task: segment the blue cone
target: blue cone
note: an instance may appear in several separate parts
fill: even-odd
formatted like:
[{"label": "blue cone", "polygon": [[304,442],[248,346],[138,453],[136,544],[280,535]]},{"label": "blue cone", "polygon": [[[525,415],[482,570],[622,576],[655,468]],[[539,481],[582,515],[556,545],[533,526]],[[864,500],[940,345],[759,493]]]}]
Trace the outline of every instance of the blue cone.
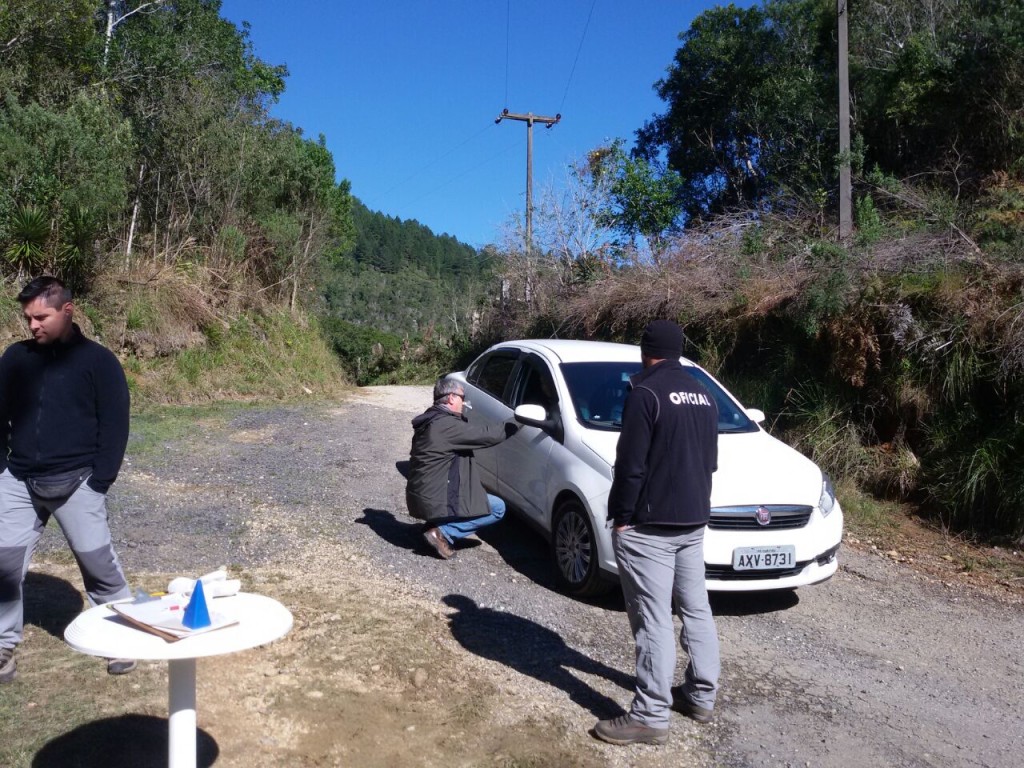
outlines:
[{"label": "blue cone", "polygon": [[198,629],[210,626],[211,620],[204,593],[203,585],[201,581],[197,579],[192,594],[191,599],[185,610],[182,622],[185,627],[191,629]]}]

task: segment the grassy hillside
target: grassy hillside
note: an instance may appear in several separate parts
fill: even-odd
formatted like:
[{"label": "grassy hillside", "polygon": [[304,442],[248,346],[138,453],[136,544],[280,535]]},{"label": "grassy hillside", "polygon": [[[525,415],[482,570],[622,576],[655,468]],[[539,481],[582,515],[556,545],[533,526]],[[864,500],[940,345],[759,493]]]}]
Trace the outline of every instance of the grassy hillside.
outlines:
[{"label": "grassy hillside", "polygon": [[[287,399],[336,396],[351,386],[338,359],[325,340],[316,320],[261,299],[258,287],[241,283],[231,286],[217,285],[212,273],[197,267],[191,270],[137,271],[125,277],[118,272],[99,274],[92,291],[77,303],[76,318],[84,332],[115,351],[124,365],[135,406],[162,403],[190,404],[223,399]],[[28,335],[15,297],[21,285],[9,280],[4,286],[0,332],[5,344]]]}]

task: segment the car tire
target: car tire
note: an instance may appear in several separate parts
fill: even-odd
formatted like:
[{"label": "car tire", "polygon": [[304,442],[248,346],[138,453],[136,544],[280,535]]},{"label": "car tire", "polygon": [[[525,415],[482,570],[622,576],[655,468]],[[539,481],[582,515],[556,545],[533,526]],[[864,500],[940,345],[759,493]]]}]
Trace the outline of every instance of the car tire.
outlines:
[{"label": "car tire", "polygon": [[600,595],[608,591],[612,585],[603,576],[598,565],[596,542],[593,526],[589,515],[580,501],[573,499],[564,502],[557,507],[554,517],[551,541],[551,551],[557,583],[560,589],[572,595],[583,597]]}]

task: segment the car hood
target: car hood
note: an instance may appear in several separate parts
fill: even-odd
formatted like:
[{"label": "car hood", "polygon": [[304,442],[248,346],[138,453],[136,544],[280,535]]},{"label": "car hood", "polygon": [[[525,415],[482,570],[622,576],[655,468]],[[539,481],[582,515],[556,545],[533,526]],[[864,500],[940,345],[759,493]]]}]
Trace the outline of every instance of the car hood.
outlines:
[{"label": "car hood", "polygon": [[[800,504],[814,506],[820,501],[822,476],[818,466],[797,451],[763,431],[723,434],[719,435],[719,451],[718,470],[714,473],[711,503],[713,507],[758,504]],[[619,433],[611,431],[585,430],[580,440],[608,465],[613,466]]]},{"label": "car hood", "polygon": [[724,506],[761,504],[797,504],[815,506],[820,500],[822,488],[822,473],[815,463],[792,448],[763,431],[719,435],[719,452],[718,471],[713,475],[711,506]]}]

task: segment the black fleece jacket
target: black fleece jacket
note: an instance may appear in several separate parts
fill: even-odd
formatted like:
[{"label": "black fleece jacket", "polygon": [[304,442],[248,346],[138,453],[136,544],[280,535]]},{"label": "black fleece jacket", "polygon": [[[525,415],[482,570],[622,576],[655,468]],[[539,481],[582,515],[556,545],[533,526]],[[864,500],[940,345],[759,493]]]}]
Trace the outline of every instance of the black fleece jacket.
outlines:
[{"label": "black fleece jacket", "polygon": [[703,386],[676,360],[665,360],[631,377],[632,388],[625,400],[622,431],[618,442],[614,475],[608,503],[608,513],[616,525],[652,525],[687,527],[706,525],[709,519],[712,474],[717,468],[718,409],[715,401]]},{"label": "black fleece jacket", "polygon": [[84,337],[76,324],[69,341],[42,345],[33,340],[21,341],[10,346],[0,359],[0,470],[6,467],[17,479],[48,475],[80,468],[92,468],[88,484],[94,491],[105,494],[116,478],[123,459],[129,432],[129,392],[123,369],[114,354],[98,343]]}]

